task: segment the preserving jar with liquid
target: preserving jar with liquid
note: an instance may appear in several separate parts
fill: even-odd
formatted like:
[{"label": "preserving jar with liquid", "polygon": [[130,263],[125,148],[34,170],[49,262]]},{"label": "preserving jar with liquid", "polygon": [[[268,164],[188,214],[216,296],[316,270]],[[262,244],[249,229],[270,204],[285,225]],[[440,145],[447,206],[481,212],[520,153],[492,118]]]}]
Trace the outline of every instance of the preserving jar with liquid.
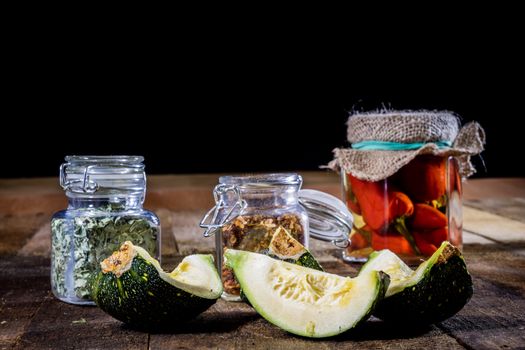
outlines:
[{"label": "preserving jar with liquid", "polygon": [[354,223],[350,238],[350,243],[343,256],[346,261],[366,261],[369,254],[375,250],[389,249],[409,262],[415,262],[421,258],[425,259],[432,255],[445,240],[462,249],[462,189],[457,160],[450,156],[421,155],[416,157],[394,174],[383,180],[375,181],[364,181],[347,172],[341,172],[344,199],[354,218]]},{"label": "preserving jar with liquid", "polygon": [[385,111],[353,114],[349,116],[347,134],[350,148],[335,148],[334,160],[327,166],[341,174],[344,201],[355,218],[350,236],[351,243],[343,255],[344,260],[364,262],[373,251],[388,249],[399,255],[406,263],[417,263],[433,254],[445,240],[462,249],[462,180],[476,172],[469,158],[482,152],[485,139],[484,131],[478,123],[472,121],[461,127],[459,118],[453,113],[446,111],[423,111]]}]

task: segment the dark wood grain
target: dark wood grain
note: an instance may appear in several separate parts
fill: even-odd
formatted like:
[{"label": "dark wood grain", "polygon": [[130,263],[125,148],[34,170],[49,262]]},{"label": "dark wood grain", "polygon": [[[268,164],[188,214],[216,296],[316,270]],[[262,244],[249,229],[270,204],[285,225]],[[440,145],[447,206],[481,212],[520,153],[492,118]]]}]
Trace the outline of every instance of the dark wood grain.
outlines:
[{"label": "dark wood grain", "polygon": [[50,215],[39,212],[35,213],[11,214],[4,214],[0,212],[0,256],[10,254],[15,254],[35,233],[43,224],[49,221]]},{"label": "dark wood grain", "polygon": [[513,254],[506,246],[501,245],[497,246],[473,246],[467,248],[467,262],[474,281],[474,296],[468,305],[457,315],[453,318],[442,322],[439,326],[442,330],[456,338],[461,343],[471,348],[480,349],[508,348],[513,349],[525,347],[525,257]]},{"label": "dark wood grain", "polygon": [[[373,318],[357,329],[329,339],[315,340],[290,335],[262,319],[251,307],[242,303],[230,303],[220,300],[210,309],[194,320],[167,332],[150,334],[128,328],[94,307],[81,307],[66,304],[56,300],[49,292],[48,260],[37,257],[9,257],[1,260],[0,293],[2,300],[0,321],[7,321],[1,326],[1,347],[14,346],[21,349],[82,348],[151,349],[179,348],[196,349],[218,348],[231,349],[251,348],[258,349],[266,348],[337,349],[353,347],[394,349],[401,348],[519,348],[525,344],[525,319],[525,258],[508,252],[503,246],[473,246],[466,249],[466,256],[475,284],[475,294],[467,306],[457,315],[437,325],[416,329],[407,328],[402,325],[392,325]],[[327,270],[344,275],[355,275],[358,265],[350,265],[337,261],[324,263]]]},{"label": "dark wood grain", "polygon": [[[0,182],[0,349],[112,349],[206,349],[210,348],[233,349],[335,349],[356,348],[407,349],[432,348],[459,349],[525,348],[525,239],[507,244],[465,245],[465,257],[474,282],[475,291],[472,300],[455,316],[439,324],[417,329],[385,323],[373,317],[357,329],[329,339],[313,340],[291,335],[265,321],[250,306],[240,303],[230,303],[220,300],[214,306],[194,320],[165,332],[147,333],[129,328],[94,307],[73,306],[56,300],[50,292],[49,277],[49,220],[53,211],[63,205],[63,195],[58,188],[48,188],[51,180],[39,184],[31,180],[1,181]],[[214,240],[204,240],[196,224],[210,203],[212,187],[216,180],[215,176],[153,177],[151,206],[162,219],[164,263],[165,268],[173,268],[184,254],[196,252],[213,252]],[[481,181],[479,192],[466,191],[466,199],[478,209],[497,212],[504,216],[517,219],[524,216],[522,179],[515,179],[509,182]],[[343,263],[331,245],[314,242],[311,248],[327,271],[354,277],[361,265]],[[311,186],[336,194],[339,189],[337,178],[332,177],[328,180],[324,173],[315,173],[307,179]],[[487,197],[499,190],[504,196]]]},{"label": "dark wood grain", "polygon": [[[464,204],[469,206],[475,208],[488,212],[496,214],[514,220],[525,222],[525,198],[521,197],[512,197],[510,198],[480,198],[468,200],[464,200]],[[525,182],[523,185],[525,189]]]},{"label": "dark wood grain", "polygon": [[14,344],[22,336],[36,313],[43,304],[49,294],[49,259],[37,257],[22,257],[12,256],[8,258],[0,258],[0,343],[1,347],[8,347]]},{"label": "dark wood grain", "polygon": [[104,313],[96,307],[84,306],[74,306],[59,301],[50,296],[46,300],[44,306],[38,309],[24,333],[16,343],[16,347],[20,349],[137,349],[147,349],[149,334],[130,329]]},{"label": "dark wood grain", "polygon": [[372,319],[357,329],[332,338],[324,339],[310,339],[292,335],[267,322],[256,314],[250,307],[244,304],[223,302],[221,299],[213,309],[205,313],[185,327],[169,333],[151,335],[150,342],[150,349],[207,349],[211,348],[230,349],[336,349],[354,348],[373,349],[425,348],[434,347],[456,349],[463,349],[454,338],[447,335],[435,326],[426,327],[422,329],[408,329],[387,324],[376,319]]}]

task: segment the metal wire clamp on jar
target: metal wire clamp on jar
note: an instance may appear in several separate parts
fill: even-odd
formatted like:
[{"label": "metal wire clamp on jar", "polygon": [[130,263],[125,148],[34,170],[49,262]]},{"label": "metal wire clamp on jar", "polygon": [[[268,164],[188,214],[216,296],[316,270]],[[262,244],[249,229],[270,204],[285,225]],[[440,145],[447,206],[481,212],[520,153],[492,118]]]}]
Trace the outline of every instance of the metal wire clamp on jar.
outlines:
[{"label": "metal wire clamp on jar", "polygon": [[51,284],[54,295],[60,300],[74,304],[94,305],[90,295],[90,279],[99,269],[100,262],[120,247],[123,242],[128,240],[145,249],[157,259],[160,255],[160,222],[155,214],[142,208],[146,189],[146,176],[144,171],[143,156],[67,156],[60,168],[60,184],[69,200],[67,209],[57,212],[51,220],[52,245],[51,254]]},{"label": "metal wire clamp on jar", "polygon": [[310,235],[318,239],[331,242],[342,249],[348,245],[348,233],[352,226],[352,216],[342,201],[328,194],[312,190],[300,190],[302,183],[302,177],[296,174],[289,174],[268,174],[248,176],[224,176],[219,178],[219,183],[214,189],[213,193],[216,205],[201,219],[200,226],[206,229],[203,236],[208,237],[215,235],[218,270],[221,272],[224,289],[223,298],[227,300],[239,300],[240,288],[231,270],[223,265],[223,253],[226,248],[230,248],[256,252],[262,252],[267,249],[273,234],[278,227],[283,227],[296,239],[308,249]]}]

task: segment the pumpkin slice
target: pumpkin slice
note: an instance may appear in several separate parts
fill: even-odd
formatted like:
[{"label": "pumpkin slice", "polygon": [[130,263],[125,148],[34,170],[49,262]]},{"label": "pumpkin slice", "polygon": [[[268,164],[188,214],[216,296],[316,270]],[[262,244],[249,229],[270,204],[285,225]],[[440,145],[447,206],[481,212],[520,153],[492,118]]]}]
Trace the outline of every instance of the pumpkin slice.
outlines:
[{"label": "pumpkin slice", "polygon": [[199,254],[187,256],[170,274],[163,271],[158,261],[151,257],[147,251],[127,241],[118,250],[100,264],[102,271],[94,278],[92,292],[93,299],[102,310],[121,321],[141,327],[163,327],[172,323],[190,319],[213,305],[222,292],[222,285],[211,255],[203,255]]},{"label": "pumpkin slice", "polygon": [[322,267],[309,251],[298,241],[283,227],[279,226],[273,236],[269,245],[268,254],[271,257],[288,262],[322,271],[323,271]]},{"label": "pumpkin slice", "polygon": [[[323,271],[323,269],[313,255],[283,227],[279,226],[272,237],[268,249],[260,252],[273,258],[294,264],[311,268],[321,271]],[[250,303],[241,287],[240,296],[244,302]]]},{"label": "pumpkin slice", "polygon": [[472,280],[460,251],[448,242],[443,242],[440,247],[429,259],[424,262],[414,271],[397,256],[389,250],[384,250],[372,253],[368,261],[361,269],[360,273],[367,274],[371,271],[382,271],[388,274],[391,281],[385,296],[374,312],[374,316],[388,321],[418,324],[429,324],[442,321],[452,316],[462,309],[470,299],[473,293]]},{"label": "pumpkin slice", "polygon": [[266,255],[229,249],[225,253],[226,263],[233,269],[245,295],[259,314],[271,323],[291,333],[303,336],[318,338],[336,335],[354,327],[368,318],[377,302],[384,296],[388,283],[388,278],[386,274],[375,271],[353,278],[343,277],[271,258]]}]

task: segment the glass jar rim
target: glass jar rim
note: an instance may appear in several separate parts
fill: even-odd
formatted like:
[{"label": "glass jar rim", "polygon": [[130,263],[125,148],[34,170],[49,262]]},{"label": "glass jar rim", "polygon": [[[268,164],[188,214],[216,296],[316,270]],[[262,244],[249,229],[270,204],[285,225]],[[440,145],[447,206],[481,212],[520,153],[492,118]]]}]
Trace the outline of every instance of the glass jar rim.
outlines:
[{"label": "glass jar rim", "polygon": [[64,160],[69,163],[95,164],[112,164],[117,163],[124,164],[131,167],[136,166],[144,166],[144,156],[128,155],[67,155]]},{"label": "glass jar rim", "polygon": [[62,188],[66,191],[66,195],[73,197],[84,196],[95,197],[121,196],[125,197],[132,196],[137,196],[144,197],[146,185],[146,177],[145,172],[144,157],[140,156],[116,155],[69,155],[65,157],[65,162],[60,167],[60,176],[59,181]]},{"label": "glass jar rim", "polygon": [[293,173],[272,173],[268,174],[239,175],[233,175],[221,176],[219,179],[219,183],[223,185],[234,185],[239,186],[246,187],[285,186],[297,186],[302,184],[302,178],[299,174]]}]

